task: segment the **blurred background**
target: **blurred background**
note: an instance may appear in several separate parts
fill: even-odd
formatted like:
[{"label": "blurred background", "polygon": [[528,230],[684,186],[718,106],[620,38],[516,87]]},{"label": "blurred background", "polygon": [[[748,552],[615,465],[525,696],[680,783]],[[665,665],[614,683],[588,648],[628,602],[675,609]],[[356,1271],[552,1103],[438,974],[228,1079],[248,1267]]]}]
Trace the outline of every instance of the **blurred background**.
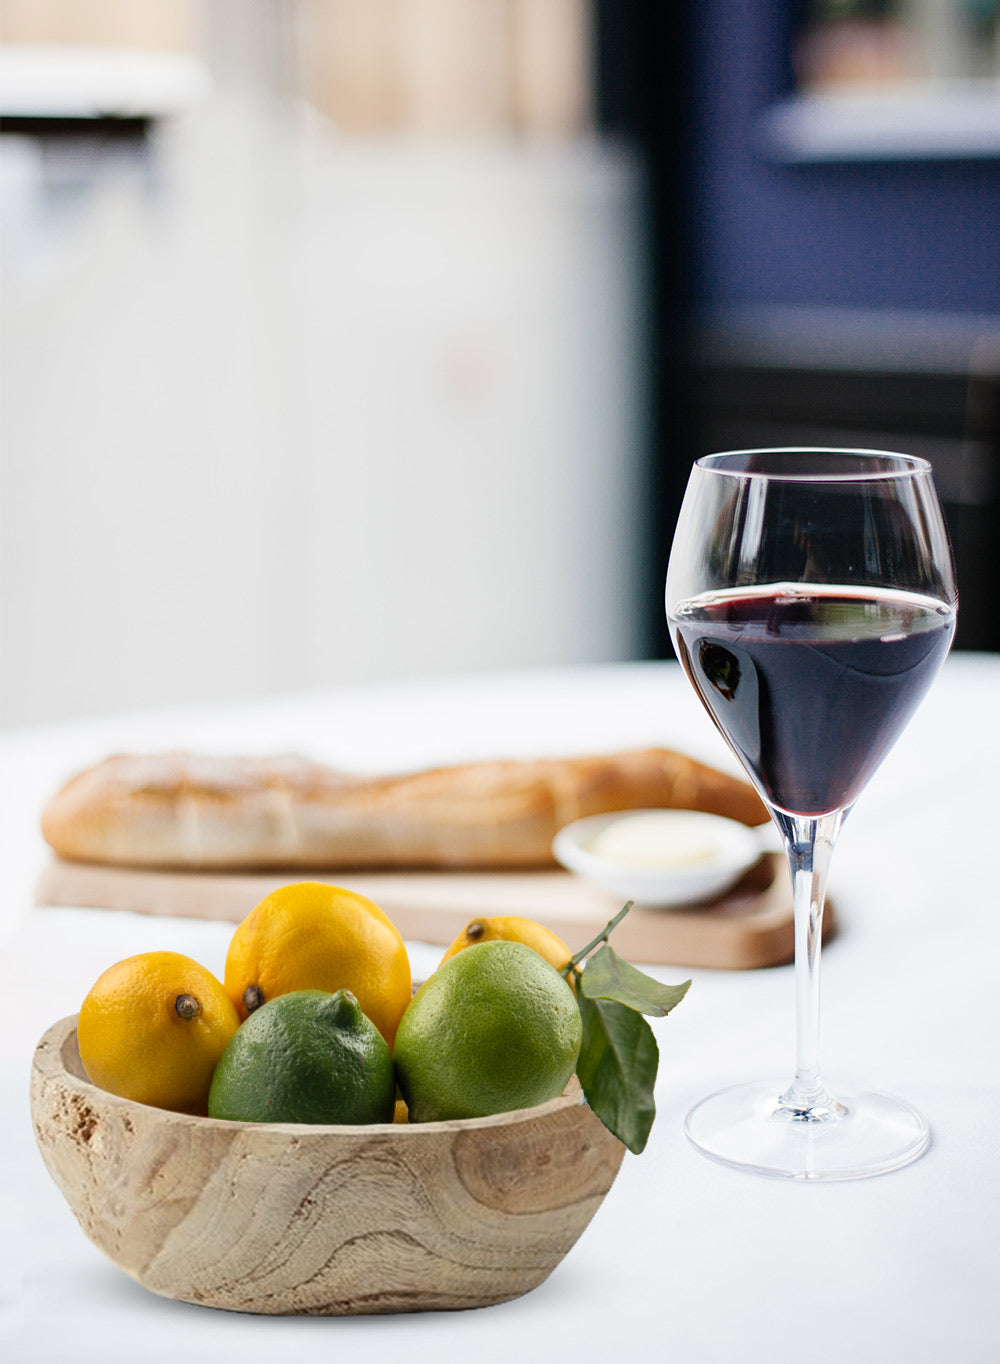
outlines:
[{"label": "blurred background", "polygon": [[498,668],[669,657],[661,594],[672,529],[692,459],[713,449],[799,442],[903,449],[932,459],[955,540],[962,596],[958,648],[1000,649],[991,575],[1000,500],[1000,2],[992,0],[364,0],[0,0],[0,726],[12,727],[140,706]]}]

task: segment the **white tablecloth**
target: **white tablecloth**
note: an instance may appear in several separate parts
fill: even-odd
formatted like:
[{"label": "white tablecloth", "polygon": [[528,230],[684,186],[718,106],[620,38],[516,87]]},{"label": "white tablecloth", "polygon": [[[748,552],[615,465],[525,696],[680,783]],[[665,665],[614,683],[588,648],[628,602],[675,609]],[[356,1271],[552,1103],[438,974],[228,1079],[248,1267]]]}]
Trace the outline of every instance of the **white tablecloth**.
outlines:
[{"label": "white tablecloth", "polygon": [[[193,1361],[222,1358],[459,1360],[738,1360],[745,1364],[799,1356],[818,1364],[968,1364],[1000,1358],[997,1221],[1000,1204],[1000,1079],[997,1062],[1000,925],[996,893],[999,657],[953,655],[920,712],[845,824],[830,880],[841,929],[823,958],[823,1070],[832,1084],[839,1076],[893,1090],[920,1106],[933,1127],[933,1147],[918,1163],[889,1175],[851,1183],[801,1184],[735,1172],[706,1160],[682,1136],[682,1115],[704,1093],[740,1079],[789,1074],[793,1056],[792,968],[739,973],[654,967],[663,980],[694,979],[690,995],[671,1018],[654,1022],[661,1049],[656,1125],[644,1155],[627,1155],[616,1183],[580,1242],[544,1285],[515,1302],[479,1311],[349,1319],[272,1319],[228,1314],[159,1299],[132,1282],[89,1244],[41,1164],[30,1127],[26,1085],[33,1044],[52,1020],[76,1011],[92,981],[114,959],[156,946],[187,952],[221,974],[231,926],[79,909],[32,908],[32,886],[47,854],[37,829],[40,805],[70,772],[115,750],[190,747],[210,751],[299,751],[358,770],[395,770],[474,757],[572,753],[662,742],[730,768],[733,763],[674,664],[643,664],[471,677],[102,719],[6,734],[0,741],[0,1090],[3,1106],[3,1226],[0,1238],[0,1355],[8,1361]],[[436,964],[439,948],[410,943],[416,975]]]}]

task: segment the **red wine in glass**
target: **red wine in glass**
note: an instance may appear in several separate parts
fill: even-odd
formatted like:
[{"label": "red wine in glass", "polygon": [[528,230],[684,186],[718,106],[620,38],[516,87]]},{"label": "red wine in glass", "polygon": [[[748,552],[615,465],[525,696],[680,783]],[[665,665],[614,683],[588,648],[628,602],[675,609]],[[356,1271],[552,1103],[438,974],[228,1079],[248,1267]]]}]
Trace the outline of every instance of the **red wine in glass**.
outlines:
[{"label": "red wine in glass", "polygon": [[929,464],[909,456],[877,451],[778,449],[729,452],[698,460],[692,470],[671,548],[666,595],[667,618],[677,655],[697,694],[759,791],[783,840],[791,877],[795,927],[796,1065],[791,1085],[754,1081],[710,1094],[688,1113],[684,1130],[701,1152],[727,1165],[800,1179],[848,1179],[889,1172],[919,1157],[930,1142],[926,1121],[908,1103],[880,1091],[848,1085],[827,1086],[818,1073],[819,970],[824,898],[831,856],[843,820],[909,721],[948,652],[954,631],[957,600],[951,550]]},{"label": "red wine in glass", "polygon": [[948,605],[912,594],[788,584],[769,592],[749,591],[710,593],[675,607],[673,623],[678,656],[698,694],[770,805],[798,815],[821,815],[851,806],[908,722],[936,674],[952,638],[955,615]]}]

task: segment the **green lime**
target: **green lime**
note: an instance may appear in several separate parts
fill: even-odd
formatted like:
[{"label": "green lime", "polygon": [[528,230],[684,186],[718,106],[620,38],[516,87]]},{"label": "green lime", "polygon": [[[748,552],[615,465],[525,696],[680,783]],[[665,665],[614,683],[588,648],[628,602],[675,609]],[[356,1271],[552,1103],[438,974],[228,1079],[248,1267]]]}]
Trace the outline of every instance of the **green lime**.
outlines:
[{"label": "green lime", "polygon": [[533,949],[516,941],[498,940],[471,945],[441,964],[413,998],[400,1023],[394,1049],[397,1079],[413,1122],[484,1116],[540,1104],[560,1094],[573,1074],[581,1042],[582,1024],[574,993],[562,976]]},{"label": "green lime", "polygon": [[209,1117],[252,1122],[280,1122],[357,1124],[392,1121],[395,1103],[395,1081],[391,1053],[385,1040],[348,990],[330,992],[307,990],[283,994],[254,1011],[235,1033],[218,1062],[208,1096]]}]

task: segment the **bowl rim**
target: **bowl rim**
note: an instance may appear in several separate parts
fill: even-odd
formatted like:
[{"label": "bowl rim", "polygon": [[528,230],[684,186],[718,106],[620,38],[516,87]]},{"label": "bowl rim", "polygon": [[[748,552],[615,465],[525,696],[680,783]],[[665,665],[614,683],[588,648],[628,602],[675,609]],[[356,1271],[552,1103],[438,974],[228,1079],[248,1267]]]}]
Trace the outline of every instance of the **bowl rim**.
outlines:
[{"label": "bowl rim", "polygon": [[[683,809],[645,807],[586,816],[574,821],[560,829],[553,840],[561,849],[572,848],[575,855],[596,867],[613,868],[645,877],[681,882],[703,880],[706,876],[705,866],[696,864],[687,867],[671,868],[628,863],[592,852],[585,845],[585,841],[613,823],[638,816],[654,815],[706,823],[725,830],[735,839],[740,839],[749,850],[761,842],[754,828],[728,817],[707,812]],[[729,866],[743,859],[727,849],[711,860],[713,867]]]},{"label": "bowl rim", "polygon": [[76,1030],[79,1013],[60,1018],[47,1028],[36,1045],[32,1060],[32,1073],[38,1072],[45,1078],[77,1091],[90,1101],[122,1113],[138,1110],[152,1114],[165,1122],[208,1133],[221,1130],[254,1134],[267,1133],[313,1141],[328,1138],[427,1140],[436,1135],[511,1126],[545,1117],[587,1104],[575,1072],[562,1094],[542,1104],[475,1118],[452,1119],[420,1123],[317,1124],[305,1123],[257,1123],[215,1118],[160,1108],[124,1098],[96,1085],[84,1075],[78,1075],[65,1064],[65,1047],[70,1044],[79,1059]]}]

